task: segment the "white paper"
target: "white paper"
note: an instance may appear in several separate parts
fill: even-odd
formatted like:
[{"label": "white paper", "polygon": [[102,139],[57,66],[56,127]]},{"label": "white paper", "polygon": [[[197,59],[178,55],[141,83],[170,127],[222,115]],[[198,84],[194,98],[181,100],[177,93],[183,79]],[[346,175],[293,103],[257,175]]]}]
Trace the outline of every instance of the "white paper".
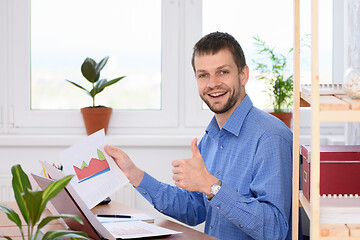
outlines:
[{"label": "white paper", "polygon": [[82,199],[90,209],[128,183],[128,180],[110,156],[105,153],[104,146],[106,146],[104,129],[103,129],[89,136],[82,141],[61,152],[60,159],[61,163],[63,166],[63,171],[65,175],[73,174],[75,175],[71,181],[71,184]]},{"label": "white paper", "polygon": [[128,239],[136,238],[140,238],[156,236],[161,236],[175,234],[181,233],[179,232],[164,228],[157,226],[153,224],[147,223],[140,221],[133,221],[129,222],[121,222],[103,223],[103,224],[108,231],[110,231],[115,238]]},{"label": "white paper", "polygon": [[[97,217],[97,218],[101,223],[114,222],[118,222],[135,221],[153,222],[154,222],[154,218],[151,217],[146,214],[126,214],[124,215],[129,215],[132,217],[130,218],[121,218],[103,217]],[[123,215],[122,213],[121,215]]]}]

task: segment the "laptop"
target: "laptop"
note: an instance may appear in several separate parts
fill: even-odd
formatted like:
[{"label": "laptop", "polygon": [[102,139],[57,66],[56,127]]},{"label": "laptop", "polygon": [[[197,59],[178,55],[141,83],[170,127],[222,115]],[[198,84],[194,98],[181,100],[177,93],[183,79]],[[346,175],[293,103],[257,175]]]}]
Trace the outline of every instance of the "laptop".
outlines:
[{"label": "laptop", "polygon": [[[179,232],[164,228],[148,223],[141,221],[117,222],[107,222],[101,223],[86,205],[79,195],[78,195],[73,187],[69,183],[59,194],[49,201],[54,207],[49,208],[50,212],[55,215],[62,214],[72,214],[80,216],[83,222],[83,225],[72,219],[63,219],[69,228],[73,230],[82,231],[88,234],[88,236],[96,240],[100,240],[107,239],[111,240],[122,239],[131,239],[147,237],[166,236],[181,233]],[[41,189],[44,189],[54,180],[32,173],[32,176]]]}]

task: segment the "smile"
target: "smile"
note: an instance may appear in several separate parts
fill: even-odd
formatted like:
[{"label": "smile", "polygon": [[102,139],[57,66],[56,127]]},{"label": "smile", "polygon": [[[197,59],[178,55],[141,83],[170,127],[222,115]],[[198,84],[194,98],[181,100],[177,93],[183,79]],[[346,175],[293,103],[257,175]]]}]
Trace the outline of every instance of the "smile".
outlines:
[{"label": "smile", "polygon": [[213,93],[209,94],[209,96],[214,97],[218,97],[226,94],[226,92],[221,92],[217,93]]}]

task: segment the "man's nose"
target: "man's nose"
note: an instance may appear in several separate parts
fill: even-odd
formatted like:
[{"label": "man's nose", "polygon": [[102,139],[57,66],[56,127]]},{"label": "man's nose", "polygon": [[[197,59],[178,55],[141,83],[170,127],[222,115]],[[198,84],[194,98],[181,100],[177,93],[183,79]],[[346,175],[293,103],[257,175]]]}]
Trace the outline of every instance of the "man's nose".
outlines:
[{"label": "man's nose", "polygon": [[217,86],[221,84],[221,83],[216,75],[210,75],[207,87],[211,88],[215,88]]}]

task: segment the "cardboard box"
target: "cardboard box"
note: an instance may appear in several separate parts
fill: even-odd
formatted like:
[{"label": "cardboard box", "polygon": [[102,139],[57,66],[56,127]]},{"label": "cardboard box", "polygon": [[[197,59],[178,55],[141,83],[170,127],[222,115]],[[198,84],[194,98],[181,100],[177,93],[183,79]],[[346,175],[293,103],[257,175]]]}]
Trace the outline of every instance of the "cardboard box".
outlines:
[{"label": "cardboard box", "polygon": [[[360,195],[360,145],[328,145],[326,146],[320,146],[320,195],[343,195],[347,194]],[[311,165],[311,147],[308,145],[301,145],[301,154],[303,159],[302,174],[302,184],[304,196],[310,201],[310,181],[311,171],[310,173]]]}]

